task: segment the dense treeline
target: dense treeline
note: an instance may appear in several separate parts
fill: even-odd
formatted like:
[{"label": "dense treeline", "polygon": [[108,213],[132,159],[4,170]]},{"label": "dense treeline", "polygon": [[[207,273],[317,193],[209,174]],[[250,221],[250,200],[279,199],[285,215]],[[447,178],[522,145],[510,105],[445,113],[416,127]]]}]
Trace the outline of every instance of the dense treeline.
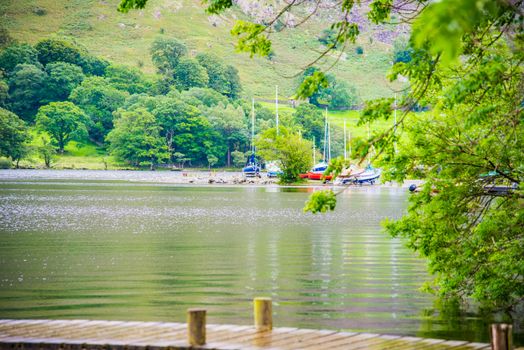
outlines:
[{"label": "dense treeline", "polygon": [[[45,39],[34,45],[11,42],[0,51],[0,110],[3,145],[0,156],[10,157],[16,164],[35,149],[30,148],[31,141],[28,127],[35,129],[43,135],[43,145],[36,150],[45,161],[52,152],[62,153],[71,140],[82,142],[89,140],[105,148],[118,160],[137,167],[154,167],[158,165],[197,166],[241,166],[246,160],[245,152],[250,149],[251,105],[240,99],[241,85],[237,69],[211,53],[199,53],[190,58],[186,47],[181,41],[161,37],[152,44],[150,53],[158,74],[147,76],[138,69],[115,64],[94,56],[80,46],[68,41],[57,39]],[[314,105],[301,104],[291,116],[282,116],[282,125],[309,140],[314,140],[320,146],[324,130],[324,116]],[[274,126],[274,113],[256,103],[256,134]],[[341,152],[342,142],[333,141],[334,152]],[[341,133],[335,130],[335,136]]]}]

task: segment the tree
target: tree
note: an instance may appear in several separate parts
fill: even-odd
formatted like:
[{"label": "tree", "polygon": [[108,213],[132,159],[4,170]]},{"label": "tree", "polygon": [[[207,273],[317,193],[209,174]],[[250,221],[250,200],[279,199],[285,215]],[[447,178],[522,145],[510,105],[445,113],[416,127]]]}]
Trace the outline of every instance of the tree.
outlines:
[{"label": "tree", "polygon": [[[333,109],[348,108],[356,104],[358,100],[356,90],[354,87],[343,81],[337,80],[335,76],[331,74],[327,74],[325,77],[326,79],[325,86],[318,87],[309,97],[309,102],[318,107],[326,105]],[[319,69],[315,67],[308,67],[303,73],[299,81],[299,85],[303,86],[304,83],[315,75],[320,73]]]},{"label": "tree", "polygon": [[44,71],[37,66],[28,64],[18,64],[9,79],[9,94],[8,105],[10,109],[26,121],[32,121],[33,117],[40,106],[47,93],[46,86],[48,76]]},{"label": "tree", "polygon": [[238,149],[243,145],[245,145],[248,139],[247,131],[247,127],[244,123],[244,113],[241,107],[237,108],[229,104],[226,106],[220,104],[206,110],[205,114],[213,127],[218,133],[221,139],[221,143],[226,146],[226,151],[223,155],[226,160],[227,167],[231,166],[231,152]]},{"label": "tree", "polygon": [[64,148],[70,140],[81,140],[87,136],[87,125],[89,122],[89,118],[77,105],[67,101],[65,102],[53,102],[40,108],[36,117],[36,124],[39,129],[48,133],[57,145],[60,153],[64,153]]},{"label": "tree", "polygon": [[256,138],[255,143],[259,154],[266,160],[276,159],[280,160],[281,167],[283,174],[279,176],[282,183],[292,183],[300,181],[300,174],[308,171],[311,167],[313,162],[312,155],[312,143],[303,139],[300,135],[292,133],[284,127],[279,127],[279,135],[276,134],[276,128],[271,128],[266,130]]},{"label": "tree", "polygon": [[355,87],[351,86],[347,83],[343,81],[334,81],[329,88],[323,90],[323,94],[320,95],[329,103],[329,108],[333,109],[348,108],[353,106],[357,104],[358,99]]},{"label": "tree", "polygon": [[15,114],[5,109],[0,108],[0,156],[9,157],[16,163],[16,167],[18,168],[18,162],[27,154],[29,149],[27,143],[30,138],[25,122],[22,120]]},{"label": "tree", "polygon": [[46,168],[51,168],[52,164],[54,161],[56,157],[56,150],[49,139],[49,138],[43,136],[41,139],[42,141],[42,145],[38,147],[38,152],[44,160],[44,164]]},{"label": "tree", "polygon": [[105,69],[105,76],[108,82],[115,88],[120,90],[129,92],[130,94],[134,94],[147,93],[151,88],[151,82],[147,80],[141,71],[135,68],[119,65],[112,64]]},{"label": "tree", "polygon": [[123,105],[128,94],[115,88],[104,79],[100,77],[90,77],[85,79],[82,83],[71,92],[70,100],[80,107],[90,117],[89,130],[89,134],[92,139],[98,142],[103,142],[105,137],[113,127],[113,112]]},{"label": "tree", "polygon": [[223,60],[212,54],[202,53],[196,56],[197,61],[205,68],[209,78],[208,87],[215,90],[224,95],[232,99],[237,99],[241,91],[241,87],[237,69],[230,65],[226,65]]},{"label": "tree", "polygon": [[5,108],[6,107],[9,95],[8,93],[9,89],[9,86],[7,82],[3,80],[0,80],[0,106],[1,108]]},{"label": "tree", "polygon": [[82,54],[77,46],[71,43],[63,40],[53,39],[45,39],[38,42],[35,46],[35,48],[38,54],[38,59],[41,64],[46,65],[53,62],[64,62],[73,64],[80,65],[82,61]]},{"label": "tree", "polygon": [[215,155],[211,154],[210,153],[207,157],[208,165],[209,163],[209,168],[213,167],[218,161],[219,159]]},{"label": "tree", "polygon": [[220,93],[225,95],[228,91],[228,83],[226,75],[226,67],[223,61],[215,55],[207,53],[199,53],[196,57],[196,59],[201,66],[205,68],[209,79],[208,83],[208,87],[215,90]]},{"label": "tree", "polygon": [[200,65],[197,60],[189,58],[182,58],[178,63],[175,69],[175,83],[176,87],[180,90],[187,90],[193,87],[206,87],[208,83],[209,79],[205,68]]},{"label": "tree", "polygon": [[164,139],[167,150],[170,156],[169,161],[173,162],[174,153],[178,151],[178,146],[175,142],[175,137],[178,132],[180,127],[187,117],[194,117],[198,116],[200,111],[196,108],[184,102],[176,96],[171,96],[168,98],[155,98],[139,101],[134,105],[140,108],[144,107],[151,110],[157,121],[157,122],[161,129],[160,134]]},{"label": "tree", "polygon": [[222,95],[218,92],[212,89],[206,88],[192,88],[182,92],[181,96],[183,100],[187,103],[194,105],[203,105],[207,107],[211,107],[220,104],[227,104],[227,99]]},{"label": "tree", "polygon": [[107,140],[110,144],[109,148],[112,155],[135,166],[149,166],[151,170],[157,165],[166,160],[169,156],[165,145],[162,138],[159,133],[160,128],[156,122],[155,117],[145,109],[138,109],[131,111],[119,110],[114,129],[107,135]]},{"label": "tree", "polygon": [[324,136],[324,118],[323,114],[316,106],[307,103],[303,103],[296,108],[293,114],[293,122],[301,128],[299,129],[302,133],[302,135],[305,139],[313,141],[314,139],[317,146],[319,146]]},{"label": "tree", "polygon": [[172,75],[181,58],[187,54],[187,48],[181,41],[174,39],[156,38],[150,49],[151,56],[153,63],[157,68],[159,73],[165,75]]},{"label": "tree", "polygon": [[234,66],[228,65],[226,68],[226,79],[228,83],[228,88],[226,89],[226,93],[225,95],[232,99],[236,99],[240,97],[240,94],[242,90],[240,79],[239,74],[238,76],[238,71]]},{"label": "tree", "polygon": [[106,70],[110,63],[103,59],[85,53],[82,55],[81,60],[79,64],[82,68],[85,74],[88,75],[103,76],[106,74]]},{"label": "tree", "polygon": [[75,65],[63,62],[56,62],[54,63],[49,63],[46,67],[46,71],[48,76],[47,85],[48,96],[46,96],[47,101],[59,101],[66,100],[69,96],[72,90],[78,86],[82,82],[85,77],[80,67]]},{"label": "tree", "polygon": [[[306,68],[302,73],[298,81],[298,87],[303,86],[308,79],[312,79],[312,77],[316,75],[314,74],[319,74],[321,73],[320,69],[314,66],[313,66]],[[320,103],[319,101],[320,91],[322,88],[315,85],[310,93],[308,93],[309,103],[310,103],[318,107]],[[327,82],[326,80],[326,86],[324,87],[327,87]]]},{"label": "tree", "polygon": [[207,164],[207,157],[209,153],[220,154],[216,147],[219,139],[219,135],[212,127],[208,119],[203,116],[201,111],[196,107],[186,103],[175,95],[167,95],[169,96],[148,100],[142,100],[135,104],[132,108],[140,108],[140,106],[147,106],[152,109],[152,113],[155,117],[161,129],[160,135],[164,138],[169,154],[182,153],[187,160],[196,162],[202,164]]},{"label": "tree", "polygon": [[243,167],[246,162],[246,156],[244,152],[238,151],[233,151],[232,153],[231,151],[232,162],[235,167],[239,168]]},{"label": "tree", "polygon": [[41,68],[41,66],[38,60],[38,54],[36,50],[28,44],[19,44],[15,43],[3,49],[0,53],[0,70],[4,71],[8,75],[10,75],[18,64],[27,64],[34,65]]}]

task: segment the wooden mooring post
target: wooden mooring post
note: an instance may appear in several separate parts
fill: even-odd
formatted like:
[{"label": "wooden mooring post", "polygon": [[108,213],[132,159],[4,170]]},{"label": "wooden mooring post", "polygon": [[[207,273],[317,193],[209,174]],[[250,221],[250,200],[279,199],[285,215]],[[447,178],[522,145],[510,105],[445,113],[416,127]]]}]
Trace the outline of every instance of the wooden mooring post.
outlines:
[{"label": "wooden mooring post", "polygon": [[191,346],[198,346],[206,344],[206,309],[188,309],[187,312],[188,337],[188,341]]},{"label": "wooden mooring post", "polygon": [[260,331],[268,331],[272,330],[272,302],[271,298],[264,297],[254,298],[254,324],[256,329]]},{"label": "wooden mooring post", "polygon": [[513,350],[512,333],[512,328],[513,328],[511,324],[492,324],[490,328],[490,332],[491,344],[492,350]]}]

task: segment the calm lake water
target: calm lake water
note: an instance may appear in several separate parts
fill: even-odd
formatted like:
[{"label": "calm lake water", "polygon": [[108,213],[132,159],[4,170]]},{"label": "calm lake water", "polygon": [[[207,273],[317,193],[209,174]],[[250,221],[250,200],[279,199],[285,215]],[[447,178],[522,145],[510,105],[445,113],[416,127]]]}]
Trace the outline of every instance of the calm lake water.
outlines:
[{"label": "calm lake water", "polygon": [[[432,296],[417,291],[421,284],[430,279],[424,261],[420,260],[397,239],[392,239],[381,230],[380,220],[402,216],[408,195],[405,189],[364,187],[350,190],[340,196],[336,211],[325,215],[304,214],[302,208],[311,188],[187,186],[156,182],[157,177],[168,178],[173,173],[52,171],[0,171],[0,318],[67,318],[185,322],[185,310],[190,307],[207,307],[209,323],[252,324],[251,299],[257,296],[271,296],[274,300],[274,321],[276,326],[286,326],[373,332],[483,341],[487,341],[487,324],[490,320],[470,312],[456,313],[437,307]],[[521,332],[516,342],[523,342]]]}]

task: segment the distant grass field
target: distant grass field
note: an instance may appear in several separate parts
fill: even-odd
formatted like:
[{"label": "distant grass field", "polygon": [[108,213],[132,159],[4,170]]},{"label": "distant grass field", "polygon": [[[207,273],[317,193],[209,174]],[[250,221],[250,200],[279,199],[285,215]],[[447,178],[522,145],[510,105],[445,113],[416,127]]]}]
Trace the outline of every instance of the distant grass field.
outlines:
[{"label": "distant grass field", "polygon": [[[265,58],[250,59],[248,55],[236,53],[230,31],[236,18],[245,19],[245,15],[238,9],[229,10],[219,16],[207,16],[199,1],[187,0],[150,0],[146,9],[122,14],[115,11],[120,0],[2,0],[0,4],[2,23],[16,40],[33,43],[50,36],[68,37],[83,45],[92,53],[118,63],[139,67],[146,73],[155,73],[149,54],[149,48],[153,40],[159,36],[179,38],[187,44],[191,55],[201,52],[212,52],[238,68],[244,91],[244,97],[271,98],[274,94],[274,86],[278,84],[282,96],[293,96],[298,79],[288,77],[296,74],[316,57],[322,48],[316,37],[325,28],[322,19],[312,21],[296,29],[287,29],[281,32],[272,34],[275,55],[272,61]],[[396,87],[387,81],[386,74],[390,66],[392,46],[372,39],[368,33],[363,33],[355,45],[350,45],[330,72],[356,87],[361,99],[368,99],[392,95],[392,89]],[[326,68],[334,62],[335,57],[329,57],[320,65]],[[355,51],[357,46],[363,47],[363,54],[358,55]]]},{"label": "distant grass field", "polygon": [[[53,157],[52,168],[63,169],[107,169],[121,169],[128,168],[128,166],[115,160],[114,157],[108,155],[106,150],[88,141],[81,142],[71,141],[66,146],[62,155],[58,153]],[[31,155],[20,162],[20,167],[33,168],[41,168],[45,167],[44,161],[39,153],[38,148],[43,145],[43,137],[49,138],[45,133],[40,133],[31,128],[30,132],[32,140],[30,145],[32,149]]]}]

